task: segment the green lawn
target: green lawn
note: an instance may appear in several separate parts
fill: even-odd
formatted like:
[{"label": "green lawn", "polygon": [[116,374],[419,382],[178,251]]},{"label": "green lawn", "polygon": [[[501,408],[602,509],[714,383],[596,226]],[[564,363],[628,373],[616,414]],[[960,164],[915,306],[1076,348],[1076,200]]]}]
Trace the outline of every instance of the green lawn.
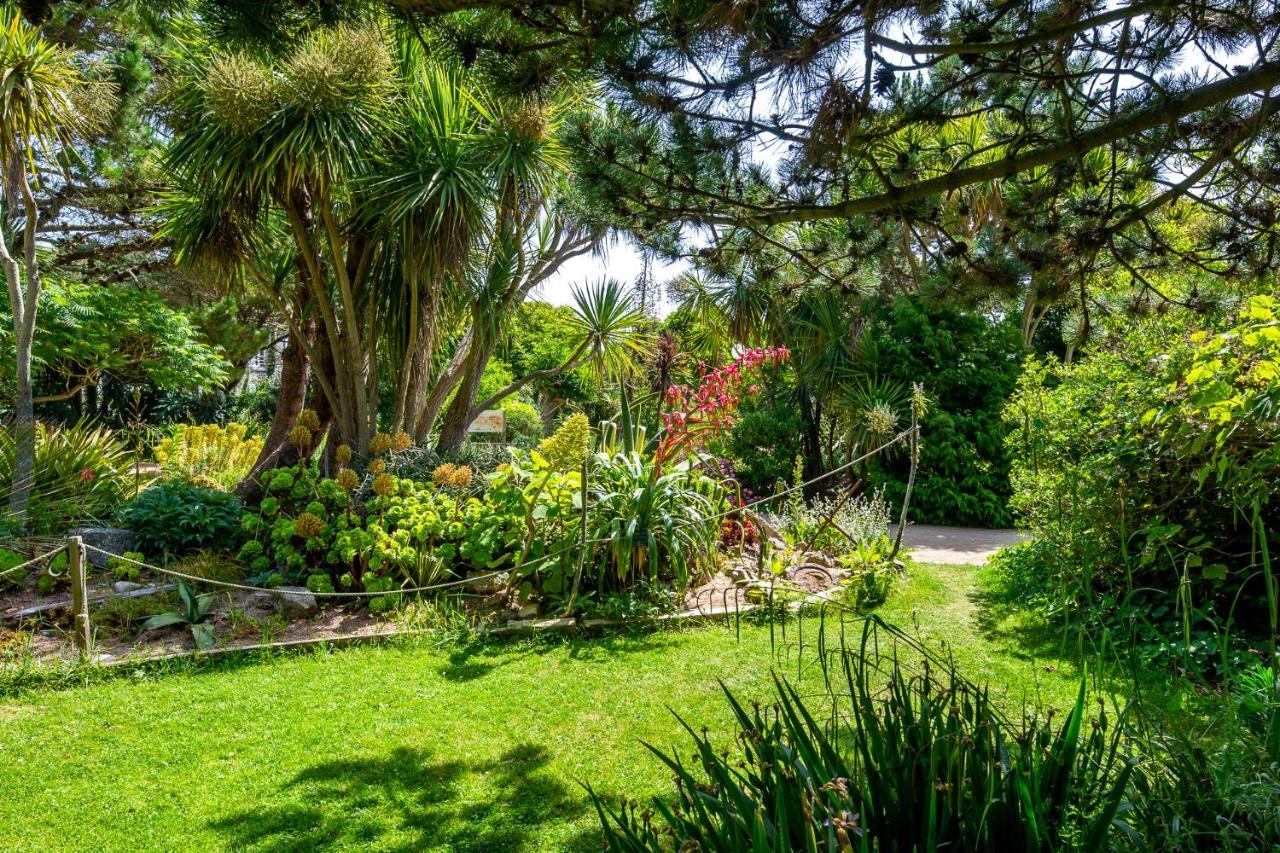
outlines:
[{"label": "green lawn", "polygon": [[[0,703],[0,849],[307,849],[330,846],[393,850],[553,850],[598,848],[595,815],[580,783],[586,781],[610,797],[644,798],[669,789],[669,776],[640,744],[642,739],[660,746],[684,744],[668,707],[696,724],[723,731],[728,719],[716,679],[745,695],[765,695],[773,666],[795,675],[798,642],[794,624],[784,637],[764,626],[714,626],[633,636],[479,645],[408,645],[231,661],[163,673],[140,672],[72,689],[34,691]],[[1079,682],[1075,668],[1056,659],[1024,618],[998,611],[983,594],[978,572],[968,567],[921,566],[881,613],[935,645],[947,639],[968,676],[991,681],[1012,706],[1026,699],[1067,707]],[[804,654],[811,659],[817,621],[807,621]]]}]

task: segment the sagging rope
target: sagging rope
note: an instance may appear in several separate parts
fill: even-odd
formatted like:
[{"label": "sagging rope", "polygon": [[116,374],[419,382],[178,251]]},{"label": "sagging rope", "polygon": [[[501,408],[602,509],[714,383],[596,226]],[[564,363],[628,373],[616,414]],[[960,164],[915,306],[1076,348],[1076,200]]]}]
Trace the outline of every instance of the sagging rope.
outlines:
[{"label": "sagging rope", "polygon": [[[175,578],[180,578],[227,589],[242,589],[248,592],[261,592],[277,594],[283,596],[294,594],[267,587],[254,587],[250,584],[238,584],[228,580],[218,580],[190,574],[126,557],[120,553],[112,553],[106,549],[86,544],[85,551],[95,551],[104,556]],[[332,592],[316,592],[310,588],[306,591],[317,598],[373,598],[403,593],[427,592],[432,589],[446,589],[506,574],[508,570],[498,570],[487,574],[457,579],[410,589],[388,589],[381,592],[345,592],[339,589]]]},{"label": "sagging rope", "polygon": [[[576,548],[610,540],[604,539],[593,539],[584,543],[575,540],[572,544],[562,549],[526,561],[518,566],[495,570],[491,572],[434,584],[410,588],[400,588],[381,591],[306,591],[318,598],[368,598],[392,595],[418,593],[457,587],[515,572],[531,564],[557,557]],[[162,574],[191,581],[225,588],[284,596],[297,595],[301,592],[218,580],[182,572],[170,568],[158,566],[84,543],[86,551],[93,551],[111,558]]]},{"label": "sagging rope", "polygon": [[918,425],[905,430],[878,447],[833,469],[808,480],[764,498],[736,507],[709,517],[702,521],[707,523],[719,520],[739,512],[747,511],[802,490],[830,477],[843,472],[872,457],[891,446],[919,431]]},{"label": "sagging rope", "polygon": [[65,549],[65,543],[50,551],[32,558],[22,563],[4,570],[0,572],[0,578],[16,572],[22,569],[27,568],[56,555]]}]

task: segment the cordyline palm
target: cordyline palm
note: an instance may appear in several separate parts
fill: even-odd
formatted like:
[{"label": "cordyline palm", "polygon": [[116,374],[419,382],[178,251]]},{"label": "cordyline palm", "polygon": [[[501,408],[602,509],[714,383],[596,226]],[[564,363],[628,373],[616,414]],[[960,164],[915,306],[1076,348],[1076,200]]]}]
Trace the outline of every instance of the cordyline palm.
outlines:
[{"label": "cordyline palm", "polygon": [[453,353],[414,422],[419,439],[427,437],[448,394],[454,395],[440,423],[438,444],[441,450],[453,450],[465,439],[467,427],[487,405],[493,405],[525,384],[523,380],[486,401],[475,400],[482,375],[517,307],[568,258],[589,251],[597,237],[562,214],[559,208],[567,189],[569,157],[560,139],[560,128],[568,115],[580,107],[579,92],[564,89],[535,97],[503,98],[481,94],[472,89],[466,93],[481,132],[474,137],[492,199],[470,264],[458,279],[468,321],[465,333],[456,341]]},{"label": "cordyline palm", "polygon": [[[328,366],[314,371],[340,438],[363,450],[376,426],[371,364],[376,363],[376,310],[379,283],[370,276],[384,241],[353,221],[358,181],[369,171],[369,154],[384,146],[398,93],[395,66],[379,27],[341,27],[313,32],[279,60],[265,62],[243,53],[218,53],[197,42],[183,59],[186,79],[174,102],[177,132],[166,157],[170,169],[185,186],[220,187],[224,215],[245,220],[248,230],[272,216],[280,216],[297,250],[299,299],[267,287],[295,337],[308,349],[312,364]],[[314,336],[306,334],[308,315],[314,316],[318,330]]]},{"label": "cordyline palm", "polygon": [[[452,369],[432,377],[443,317],[455,315],[479,266],[501,264],[505,246],[521,244],[527,230],[545,218],[543,201],[563,164],[545,125],[482,102],[469,92],[465,75],[455,67],[430,63],[405,42],[394,60],[388,47],[392,38],[378,26],[342,27],[311,33],[282,59],[262,60],[241,54],[214,54],[195,46],[187,60],[189,85],[178,98],[179,131],[168,155],[171,168],[186,186],[220,186],[225,215],[250,224],[279,216],[295,244],[298,270],[294,299],[264,281],[296,338],[306,346],[339,439],[362,451],[377,426],[377,364],[391,365],[395,392],[391,429],[422,432],[458,377]],[[305,322],[314,318],[316,333],[309,336]]]},{"label": "cordyline palm", "polygon": [[[14,11],[0,12],[0,170],[3,174],[5,215],[0,224],[0,262],[4,269],[12,317],[16,353],[15,458],[9,508],[16,521],[23,523],[31,492],[35,442],[31,361],[41,283],[37,254],[37,237],[41,223],[35,185],[38,181],[38,162],[50,160],[69,150],[71,141],[96,129],[112,98],[109,88],[85,76],[79,56],[47,42]],[[21,214],[21,233],[15,233]]]}]

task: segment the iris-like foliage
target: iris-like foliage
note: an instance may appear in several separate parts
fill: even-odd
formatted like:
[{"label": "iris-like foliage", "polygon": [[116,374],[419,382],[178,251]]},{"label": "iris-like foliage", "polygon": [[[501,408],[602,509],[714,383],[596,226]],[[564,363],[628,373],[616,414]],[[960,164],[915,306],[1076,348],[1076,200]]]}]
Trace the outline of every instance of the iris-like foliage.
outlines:
[{"label": "iris-like foliage", "polygon": [[879,657],[874,622],[867,622],[860,649],[841,650],[831,695],[814,702],[781,678],[775,678],[775,703],[747,708],[725,689],[736,722],[735,749],[712,743],[706,732],[681,719],[694,744],[688,758],[649,747],[673,772],[677,787],[676,803],[659,797],[650,810],[611,807],[593,793],[610,849],[623,851],[696,850],[710,851],[769,850],[836,851],[869,850],[935,851],[1100,849],[1113,834],[1132,769],[1119,752],[1115,730],[1103,710],[1087,720],[1083,683],[1073,708],[1059,724],[1050,716],[1008,721],[992,705],[986,690],[969,684],[951,667],[908,675],[894,656]]}]

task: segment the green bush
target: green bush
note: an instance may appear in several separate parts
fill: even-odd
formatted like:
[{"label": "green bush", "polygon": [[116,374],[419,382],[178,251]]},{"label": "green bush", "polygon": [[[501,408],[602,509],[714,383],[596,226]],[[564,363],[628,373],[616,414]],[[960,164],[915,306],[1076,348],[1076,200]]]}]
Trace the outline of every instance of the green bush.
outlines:
[{"label": "green bush", "polygon": [[[911,500],[910,517],[916,522],[985,527],[1009,527],[1013,518],[1008,506],[1010,453],[1006,444],[1002,410],[1019,377],[1023,349],[1020,329],[1012,318],[994,322],[985,315],[906,296],[884,307],[870,330],[875,376],[908,389],[913,381],[922,383],[931,401],[929,414],[922,424],[920,465]],[[869,485],[882,488],[890,506],[901,506],[910,462],[904,453],[873,462]]]},{"label": "green bush", "polygon": [[[72,426],[60,427],[37,426],[32,488],[26,530],[35,534],[58,534],[81,521],[96,521],[109,518],[117,506],[139,486],[135,468],[137,457],[113,431],[81,422]],[[11,491],[15,448],[13,436],[9,430],[0,428],[0,494],[8,495]]]},{"label": "green bush", "polygon": [[745,488],[756,494],[771,494],[779,481],[786,482],[791,475],[792,461],[803,452],[802,439],[804,427],[795,398],[794,388],[784,387],[768,387],[762,394],[747,397],[738,411],[738,418],[724,440],[715,445],[718,452],[732,460],[735,479]]},{"label": "green bush", "polygon": [[688,721],[681,720],[693,742],[689,758],[655,751],[675,776],[676,802],[655,798],[651,809],[612,808],[592,792],[610,850],[619,851],[692,850],[797,850],[816,851],[889,850],[1097,850],[1122,836],[1116,829],[1132,769],[1119,755],[1116,736],[1104,712],[1086,725],[1083,683],[1075,707],[1060,721],[1034,715],[1012,723],[994,709],[985,690],[964,682],[953,669],[907,676],[893,660],[885,687],[872,644],[864,642],[861,651],[840,655],[846,671],[831,679],[833,693],[810,705],[793,686],[776,679],[775,702],[746,708],[726,689],[737,731],[728,744],[717,744]]},{"label": "green bush", "polygon": [[179,482],[164,482],[147,489],[136,499],[119,510],[117,517],[120,523],[133,532],[135,547],[148,554],[188,555],[204,549],[235,550],[241,538],[239,522],[242,506],[240,500],[232,494]]},{"label": "green bush", "polygon": [[1031,360],[1006,411],[1013,464],[1014,506],[1041,541],[1042,574],[1056,587],[1054,598],[1093,617],[1121,615],[1164,644],[1188,654],[1195,623],[1264,633],[1273,617],[1265,586],[1277,548],[1280,510],[1280,330],[1274,298],[1254,297],[1228,329],[1196,329],[1203,319],[1172,312],[1109,328],[1103,342],[1074,365]]},{"label": "green bush", "polygon": [[543,425],[541,417],[533,406],[520,400],[511,400],[502,404],[502,409],[505,414],[508,439],[517,442],[541,438],[543,434]]}]

